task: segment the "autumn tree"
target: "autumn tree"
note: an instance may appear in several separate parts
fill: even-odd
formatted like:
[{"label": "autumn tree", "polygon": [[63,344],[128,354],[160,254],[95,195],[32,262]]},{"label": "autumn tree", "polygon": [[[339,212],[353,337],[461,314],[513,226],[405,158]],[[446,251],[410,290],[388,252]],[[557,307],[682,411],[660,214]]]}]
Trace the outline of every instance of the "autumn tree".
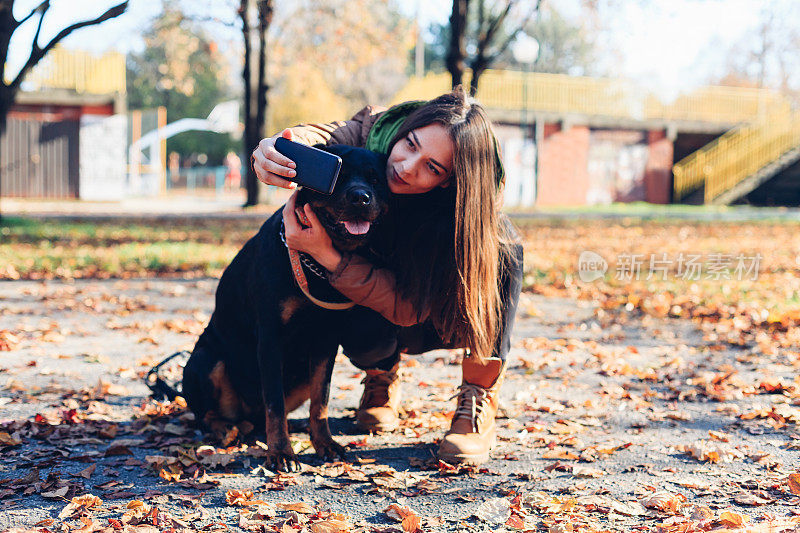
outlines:
[{"label": "autumn tree", "polygon": [[[591,31],[581,25],[564,18],[552,4],[544,3],[538,16],[533,17],[522,31],[536,39],[541,47],[535,65],[535,70],[539,72],[584,75],[594,74],[597,54]],[[425,45],[425,71],[446,71],[445,63],[448,49],[449,35],[449,26],[438,23],[431,23],[427,30],[429,36]],[[529,66],[519,64],[508,48],[495,58],[492,68],[523,70]],[[473,49],[475,45],[468,43],[466,48]]]},{"label": "autumn tree", "polygon": [[[274,0],[228,0],[227,6],[236,19],[208,16],[204,20],[241,31],[243,47],[242,56],[243,105],[245,129],[244,138],[244,153],[249,154],[263,137],[299,120],[340,119],[368,103],[386,103],[406,82],[404,51],[413,47],[412,22],[400,14],[394,1],[378,0],[330,0],[323,3],[301,0],[286,1],[276,10]],[[246,180],[248,191],[247,206],[257,202],[257,178],[250,168]],[[219,2],[207,2],[193,5],[192,11],[219,12]],[[271,124],[264,128],[268,118]]]},{"label": "autumn tree", "polygon": [[[205,118],[215,105],[231,97],[227,81],[228,71],[215,43],[198,23],[187,17],[183,11],[174,4],[163,1],[160,14],[143,34],[145,48],[140,52],[129,54],[127,62],[127,84],[128,106],[133,109],[151,108],[164,105],[170,122],[183,118]],[[234,144],[230,136],[211,132],[190,131],[167,139],[168,151],[173,151],[185,156],[194,153],[204,153],[220,164],[226,153],[233,148]]]},{"label": "autumn tree", "polygon": [[284,13],[274,29],[274,57],[271,73],[277,85],[294,65],[302,65],[305,70],[318,70],[329,89],[344,99],[353,111],[368,103],[385,104],[406,82],[407,51],[414,46],[413,21],[401,14],[395,3],[382,0],[330,0],[323,3],[295,2],[295,10]]},{"label": "autumn tree", "polygon": [[465,71],[467,67],[471,69],[470,94],[474,95],[477,91],[481,76],[508,48],[517,36],[540,10],[542,0],[453,0],[449,26],[449,43],[446,64],[454,87],[462,84]]},{"label": "autumn tree", "polygon": [[[0,133],[4,132],[8,114],[25,77],[42,58],[60,42],[69,35],[82,28],[100,24],[105,21],[116,17],[124,13],[128,5],[127,0],[111,7],[99,16],[71,24],[63,28],[53,37],[45,42],[39,40],[43,23],[51,4],[50,0],[44,0],[22,17],[18,19],[13,15],[15,0],[0,0],[0,57],[2,61],[0,68]],[[27,23],[36,24],[36,28],[27,59],[17,74],[12,76],[7,76],[6,69],[10,43],[14,33]]]},{"label": "autumn tree", "polygon": [[711,82],[729,85],[767,87],[779,90],[800,105],[800,34],[800,30],[796,23],[800,14],[800,8],[795,1],[777,0],[764,5],[752,28],[727,50],[726,62],[722,73],[712,77]]}]

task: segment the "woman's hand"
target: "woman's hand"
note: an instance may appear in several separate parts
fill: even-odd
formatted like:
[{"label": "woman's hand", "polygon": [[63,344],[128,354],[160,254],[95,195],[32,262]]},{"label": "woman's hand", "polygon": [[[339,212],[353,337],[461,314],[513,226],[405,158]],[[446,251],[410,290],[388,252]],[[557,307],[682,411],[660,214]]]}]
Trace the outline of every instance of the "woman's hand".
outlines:
[{"label": "woman's hand", "polygon": [[[321,265],[329,271],[334,271],[341,261],[341,254],[334,248],[330,237],[309,204],[304,205],[301,211],[296,205],[297,192],[295,191],[284,206],[283,211],[286,244],[289,248],[309,254]],[[302,225],[298,217],[303,221]]]},{"label": "woman's hand", "polygon": [[251,161],[258,179],[263,183],[289,189],[295,189],[298,184],[283,178],[286,177],[293,177],[297,174],[295,170],[296,166],[292,160],[278,152],[275,148],[275,140],[280,136],[292,141],[292,133],[290,129],[285,129],[278,135],[261,140],[257,148],[253,151]]}]

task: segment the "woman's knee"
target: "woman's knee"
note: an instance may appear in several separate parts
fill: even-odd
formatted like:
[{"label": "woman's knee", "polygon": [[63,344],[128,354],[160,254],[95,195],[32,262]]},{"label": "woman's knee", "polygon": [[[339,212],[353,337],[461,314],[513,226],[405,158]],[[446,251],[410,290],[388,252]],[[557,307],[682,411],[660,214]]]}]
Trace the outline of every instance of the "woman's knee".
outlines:
[{"label": "woman's knee", "polygon": [[343,345],[343,351],[350,361],[357,367],[361,369],[372,369],[379,368],[385,370],[389,370],[399,357],[397,338],[395,336],[379,338],[368,346],[354,346]]}]

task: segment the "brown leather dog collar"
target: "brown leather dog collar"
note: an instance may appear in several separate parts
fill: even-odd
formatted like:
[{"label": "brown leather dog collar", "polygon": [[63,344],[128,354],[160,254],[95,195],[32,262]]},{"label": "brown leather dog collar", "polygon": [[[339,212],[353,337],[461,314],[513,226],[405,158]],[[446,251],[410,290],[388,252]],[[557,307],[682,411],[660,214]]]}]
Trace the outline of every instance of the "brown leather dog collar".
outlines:
[{"label": "brown leather dog collar", "polygon": [[285,240],[285,229],[283,223],[281,223],[279,234],[287,250],[293,275],[297,284],[306,297],[316,305],[323,308],[333,310],[344,310],[349,309],[355,306],[355,302],[350,301],[344,302],[326,302],[318,299],[311,295],[308,285],[308,281],[305,274],[299,252],[289,247]]}]

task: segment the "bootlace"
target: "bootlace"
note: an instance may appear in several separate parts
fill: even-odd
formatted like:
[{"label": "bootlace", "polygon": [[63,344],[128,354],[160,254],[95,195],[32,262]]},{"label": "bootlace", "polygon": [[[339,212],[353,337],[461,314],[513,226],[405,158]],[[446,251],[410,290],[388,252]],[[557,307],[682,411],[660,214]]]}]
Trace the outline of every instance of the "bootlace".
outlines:
[{"label": "bootlace", "polygon": [[458,404],[454,415],[454,419],[461,417],[469,417],[474,432],[479,433],[478,424],[482,422],[486,407],[489,402],[489,393],[486,389],[478,385],[466,383],[462,383],[459,388],[459,391],[449,399],[458,398]]},{"label": "bootlace", "polygon": [[364,386],[362,405],[371,405],[374,399],[386,404],[389,400],[389,388],[397,378],[396,374],[390,371],[386,371],[372,375],[368,374],[363,378],[361,382]]}]

